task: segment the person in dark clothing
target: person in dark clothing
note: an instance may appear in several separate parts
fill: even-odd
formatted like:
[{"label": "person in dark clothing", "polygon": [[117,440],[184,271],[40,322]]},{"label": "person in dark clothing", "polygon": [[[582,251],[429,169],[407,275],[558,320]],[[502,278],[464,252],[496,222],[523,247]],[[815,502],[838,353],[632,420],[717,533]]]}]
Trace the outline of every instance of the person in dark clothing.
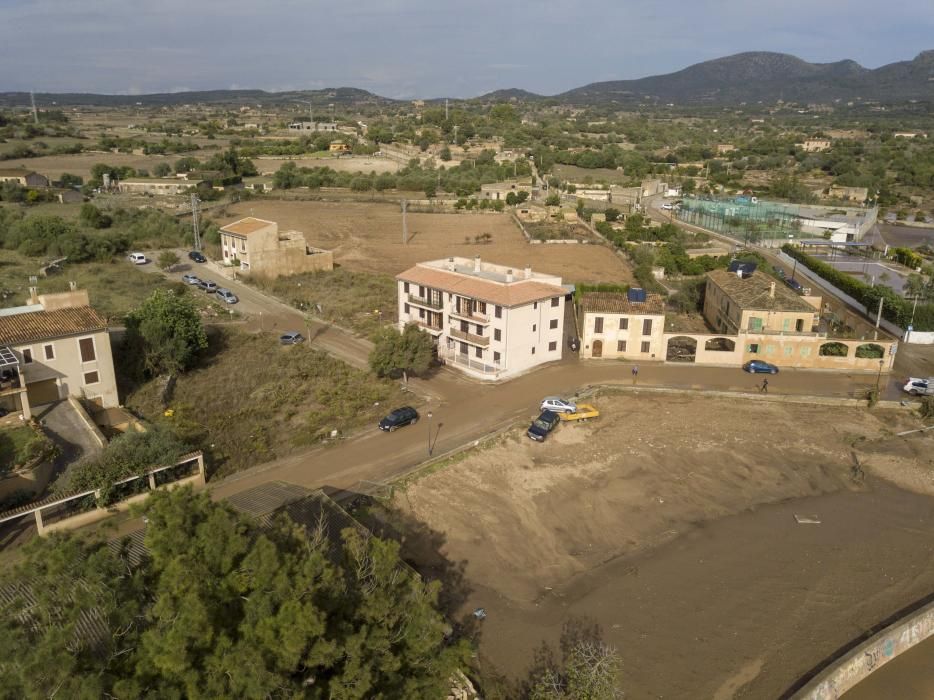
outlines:
[{"label": "person in dark clothing", "polygon": [[767,378],[765,378],[760,388],[760,393],[768,393],[768,385],[769,383]]}]

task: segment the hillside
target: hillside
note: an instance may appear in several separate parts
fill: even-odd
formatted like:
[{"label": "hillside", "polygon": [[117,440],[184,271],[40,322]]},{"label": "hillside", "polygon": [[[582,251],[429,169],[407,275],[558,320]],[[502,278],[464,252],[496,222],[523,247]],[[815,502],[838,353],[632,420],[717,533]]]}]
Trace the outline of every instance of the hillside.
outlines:
[{"label": "hillside", "polygon": [[[836,100],[895,102],[914,100],[934,102],[934,54],[933,50],[922,52],[912,60],[893,63],[874,69],[868,69],[851,60],[828,63],[810,63],[789,54],[766,52],[747,52],[699,63],[673,73],[636,79],[592,83],[548,98],[517,88],[497,90],[475,98],[479,103],[546,100],[568,104],[638,103],[647,102],[686,104],[731,104],[758,102],[826,102]],[[36,94],[37,104],[121,106],[135,105],[222,104],[270,104],[306,101],[318,105],[390,104],[396,101],[360,89],[346,87],[342,88],[274,93],[261,90],[220,90],[142,95]],[[29,106],[28,92],[0,93],[0,107]],[[434,98],[431,102],[440,102],[444,98]]]}]

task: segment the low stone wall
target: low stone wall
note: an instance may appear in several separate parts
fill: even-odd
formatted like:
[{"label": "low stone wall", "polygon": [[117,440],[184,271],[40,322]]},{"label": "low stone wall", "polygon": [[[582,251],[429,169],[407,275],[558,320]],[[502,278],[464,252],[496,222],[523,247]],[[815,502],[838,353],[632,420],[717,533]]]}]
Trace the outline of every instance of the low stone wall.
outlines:
[{"label": "low stone wall", "polygon": [[858,646],[828,667],[792,696],[792,700],[836,700],[874,671],[904,652],[934,635],[934,601],[902,620],[897,622]]}]

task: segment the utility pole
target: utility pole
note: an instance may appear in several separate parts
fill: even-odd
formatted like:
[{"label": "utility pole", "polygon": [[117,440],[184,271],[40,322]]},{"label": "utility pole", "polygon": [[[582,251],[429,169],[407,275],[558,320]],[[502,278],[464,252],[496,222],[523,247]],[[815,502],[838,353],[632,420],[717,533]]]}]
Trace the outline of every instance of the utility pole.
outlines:
[{"label": "utility pole", "polygon": [[445,100],[445,121],[447,121],[449,117],[449,105],[447,97]]},{"label": "utility pole", "polygon": [[403,199],[401,203],[402,209],[402,231],[403,245],[407,245],[407,219],[406,215],[407,207],[407,200]]},{"label": "utility pole", "polygon": [[193,238],[194,250],[201,251],[201,243],[199,221],[200,212],[199,207],[199,200],[196,194],[191,194],[192,221],[193,227]]},{"label": "utility pole", "polygon": [[878,340],[878,330],[880,326],[884,299],[883,297],[880,297],[879,304],[875,326],[874,335],[874,340]]},{"label": "utility pole", "polygon": [[30,94],[31,106],[31,110],[34,122],[34,124],[39,124],[38,114],[34,98],[34,94],[31,90]]}]

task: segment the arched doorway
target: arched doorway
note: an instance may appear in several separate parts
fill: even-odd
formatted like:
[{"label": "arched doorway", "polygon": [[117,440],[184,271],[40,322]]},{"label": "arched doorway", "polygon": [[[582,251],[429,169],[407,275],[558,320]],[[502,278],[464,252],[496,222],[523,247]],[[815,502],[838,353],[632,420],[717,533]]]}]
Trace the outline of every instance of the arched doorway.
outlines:
[{"label": "arched doorway", "polygon": [[603,344],[602,340],[594,340],[592,346],[592,357],[597,358],[602,357],[602,348]]},{"label": "arched doorway", "polygon": [[666,360],[670,362],[693,362],[696,360],[697,340],[687,336],[677,336],[669,339],[667,346]]}]

